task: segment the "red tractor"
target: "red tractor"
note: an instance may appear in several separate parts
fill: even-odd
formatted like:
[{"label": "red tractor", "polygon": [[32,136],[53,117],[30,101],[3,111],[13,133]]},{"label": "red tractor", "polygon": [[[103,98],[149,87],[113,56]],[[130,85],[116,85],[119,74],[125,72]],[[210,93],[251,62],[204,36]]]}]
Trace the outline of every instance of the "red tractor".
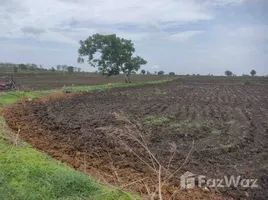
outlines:
[{"label": "red tractor", "polygon": [[5,81],[5,83],[0,82],[0,93],[1,91],[12,90],[16,90],[16,85],[14,80],[12,79],[8,80],[10,81]]}]

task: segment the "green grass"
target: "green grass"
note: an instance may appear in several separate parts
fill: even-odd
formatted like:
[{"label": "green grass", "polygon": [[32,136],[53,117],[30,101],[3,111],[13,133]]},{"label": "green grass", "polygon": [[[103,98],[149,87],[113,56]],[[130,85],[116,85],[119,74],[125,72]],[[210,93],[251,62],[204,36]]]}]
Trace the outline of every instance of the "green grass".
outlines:
[{"label": "green grass", "polygon": [[221,133],[221,131],[216,129],[213,129],[211,132],[211,134],[216,135],[220,135]]},{"label": "green grass", "polygon": [[203,127],[207,127],[207,125],[196,122],[192,122],[187,120],[183,121],[175,121],[171,119],[166,117],[149,116],[144,119],[144,124],[147,125],[153,126],[160,125],[167,125],[171,127],[172,128],[180,129],[184,128],[193,129],[199,129]]},{"label": "green grass", "polygon": [[18,147],[14,146],[3,139],[0,139],[0,199],[4,199],[8,200],[15,199],[27,200],[46,199],[102,199],[131,199],[128,195],[124,194],[117,190],[110,189],[95,182],[87,176],[74,170],[63,164],[54,160],[42,153],[36,151],[26,144],[20,144]]},{"label": "green grass", "polygon": [[163,117],[149,116],[145,118],[145,125],[155,126],[160,125],[169,124],[171,121],[169,118]]},{"label": "green grass", "polygon": [[36,91],[32,92],[23,92],[17,91],[19,92],[13,92],[1,93],[0,96],[0,109],[2,108],[6,105],[15,103],[21,98],[34,98],[42,96],[44,96],[48,95],[52,93],[51,91],[44,91],[40,92]]},{"label": "green grass", "polygon": [[81,92],[85,91],[98,90],[102,90],[109,89],[115,87],[123,87],[140,86],[145,85],[156,84],[163,83],[168,81],[170,80],[159,80],[157,81],[142,82],[124,83],[119,82],[115,83],[102,85],[82,86],[67,87],[67,89],[71,90],[72,91],[76,91]]},{"label": "green grass", "polygon": [[[72,169],[66,165],[55,160],[46,155],[35,150],[29,145],[23,142],[16,146],[14,144],[3,137],[5,135],[3,127],[3,119],[0,115],[0,199],[3,200],[30,200],[43,199],[47,200],[54,199],[70,200],[91,199],[116,199],[126,200],[135,198],[110,186],[105,186],[97,183],[89,177]],[[0,109],[7,105],[15,103],[21,98],[34,98],[51,94],[54,91],[43,91],[41,92],[34,91],[30,92],[16,92],[0,93]],[[112,85],[110,85],[71,87],[73,91],[83,91],[109,89]],[[111,87],[124,87],[162,83],[167,81],[160,80],[162,81],[155,81],[139,83],[123,84],[125,83],[114,83]],[[169,119],[162,117],[160,118],[149,118],[148,122],[152,124],[157,124],[168,123]]]}]

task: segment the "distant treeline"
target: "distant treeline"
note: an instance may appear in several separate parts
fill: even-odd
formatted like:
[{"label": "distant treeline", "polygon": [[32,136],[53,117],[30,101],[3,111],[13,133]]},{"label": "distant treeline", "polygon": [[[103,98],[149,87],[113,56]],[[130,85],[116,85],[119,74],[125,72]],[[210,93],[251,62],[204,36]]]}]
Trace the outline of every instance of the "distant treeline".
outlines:
[{"label": "distant treeline", "polygon": [[81,68],[76,67],[72,66],[64,65],[57,65],[56,67],[52,67],[49,69],[45,68],[44,69],[42,65],[32,64],[34,63],[30,64],[29,63],[25,64],[21,63],[22,64],[6,63],[0,63],[0,72],[15,72],[13,73],[22,72],[35,72],[52,71],[60,71],[77,72],[81,72]]}]

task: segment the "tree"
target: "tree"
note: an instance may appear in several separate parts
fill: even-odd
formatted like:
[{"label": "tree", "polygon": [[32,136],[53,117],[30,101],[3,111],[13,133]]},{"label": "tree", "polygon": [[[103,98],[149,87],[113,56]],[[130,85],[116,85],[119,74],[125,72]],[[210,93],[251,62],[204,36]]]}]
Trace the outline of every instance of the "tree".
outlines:
[{"label": "tree", "polygon": [[53,72],[55,72],[56,71],[54,67],[52,67],[51,70]]},{"label": "tree", "polygon": [[146,73],[147,75],[151,75],[151,74],[148,70]]},{"label": "tree", "polygon": [[65,76],[65,73],[68,67],[67,65],[60,65],[63,73],[63,76]]},{"label": "tree", "polygon": [[80,40],[80,47],[78,51],[79,55],[78,60],[77,58],[78,63],[84,63],[84,57],[88,57],[88,63],[93,67],[98,68],[98,71],[103,75],[109,76],[116,75],[120,74],[121,72],[125,74],[125,80],[128,84],[130,81],[130,75],[134,72],[140,69],[141,65],[147,64],[147,61],[142,58],[138,56],[134,57],[133,54],[135,51],[134,44],[129,40],[122,38],[117,37],[115,34],[109,35],[94,34],[86,39],[85,41]]},{"label": "tree", "polygon": [[24,64],[19,64],[19,69],[25,71],[27,70],[27,66]]},{"label": "tree", "polygon": [[233,74],[231,71],[227,70],[226,72],[225,70],[225,75],[228,76],[232,76]]},{"label": "tree", "polygon": [[57,65],[57,71],[61,71],[62,70],[62,66],[61,65]]},{"label": "tree", "polygon": [[33,64],[30,64],[28,68],[29,68],[30,71],[34,71],[39,68],[38,67],[36,64],[32,63]]},{"label": "tree", "polygon": [[175,72],[171,72],[170,71],[169,76],[175,76]]},{"label": "tree", "polygon": [[13,68],[14,73],[17,73],[18,72],[18,68],[19,67],[15,66]]},{"label": "tree", "polygon": [[145,70],[141,70],[141,74],[145,75],[146,71]]},{"label": "tree", "polygon": [[68,67],[67,65],[63,65],[61,66],[62,70],[62,71],[66,71]]},{"label": "tree", "polygon": [[68,66],[67,69],[68,72],[74,72],[74,67],[72,66]]},{"label": "tree", "polygon": [[164,75],[164,71],[160,71],[156,74],[160,75]]},{"label": "tree", "polygon": [[81,72],[81,68],[78,68],[78,72]]},{"label": "tree", "polygon": [[254,69],[249,73],[253,76],[256,75],[256,71]]}]

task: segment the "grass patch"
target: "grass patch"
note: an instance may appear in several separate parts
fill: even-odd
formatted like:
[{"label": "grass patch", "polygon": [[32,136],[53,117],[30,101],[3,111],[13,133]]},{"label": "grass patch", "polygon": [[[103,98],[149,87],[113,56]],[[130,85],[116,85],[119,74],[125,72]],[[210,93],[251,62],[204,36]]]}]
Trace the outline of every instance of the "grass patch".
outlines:
[{"label": "grass patch", "polygon": [[145,118],[144,123],[146,125],[154,126],[159,125],[167,125],[172,128],[179,129],[200,129],[206,127],[204,128],[209,128],[208,125],[192,121],[192,122],[188,120],[182,121],[175,121],[169,118],[165,117],[162,117],[150,116]]},{"label": "grass patch", "polygon": [[158,84],[167,82],[170,80],[159,80],[157,81],[141,82],[127,83],[123,83],[119,82],[115,83],[101,85],[83,86],[75,86],[70,88],[69,86],[68,88],[69,90],[74,91],[85,91],[98,90],[102,90],[109,89],[115,87],[125,87],[138,86],[154,84]]},{"label": "grass patch", "polygon": [[146,117],[145,120],[145,125],[155,126],[160,125],[168,124],[172,121],[168,118],[164,117],[148,116],[150,117]]},{"label": "grass patch", "polygon": [[21,98],[35,98],[48,95],[52,93],[51,91],[47,91],[37,92],[39,91],[31,92],[25,92],[20,91],[16,92],[11,92],[1,93],[0,96],[0,109],[1,109],[6,105],[15,103]]},{"label": "grass patch", "polygon": [[187,120],[185,121],[174,123],[171,124],[172,127],[182,128],[186,127],[184,128],[194,129],[198,129],[202,127],[203,125],[199,123],[195,122],[191,122]]},{"label": "grass patch", "polygon": [[92,199],[93,195],[95,199],[130,199],[130,197],[116,190],[109,189],[96,183],[87,176],[74,170],[59,162],[54,161],[49,157],[32,149],[29,145],[23,144],[17,147],[14,147],[2,139],[0,142],[0,188],[0,199],[25,199],[29,200],[44,199]]}]

